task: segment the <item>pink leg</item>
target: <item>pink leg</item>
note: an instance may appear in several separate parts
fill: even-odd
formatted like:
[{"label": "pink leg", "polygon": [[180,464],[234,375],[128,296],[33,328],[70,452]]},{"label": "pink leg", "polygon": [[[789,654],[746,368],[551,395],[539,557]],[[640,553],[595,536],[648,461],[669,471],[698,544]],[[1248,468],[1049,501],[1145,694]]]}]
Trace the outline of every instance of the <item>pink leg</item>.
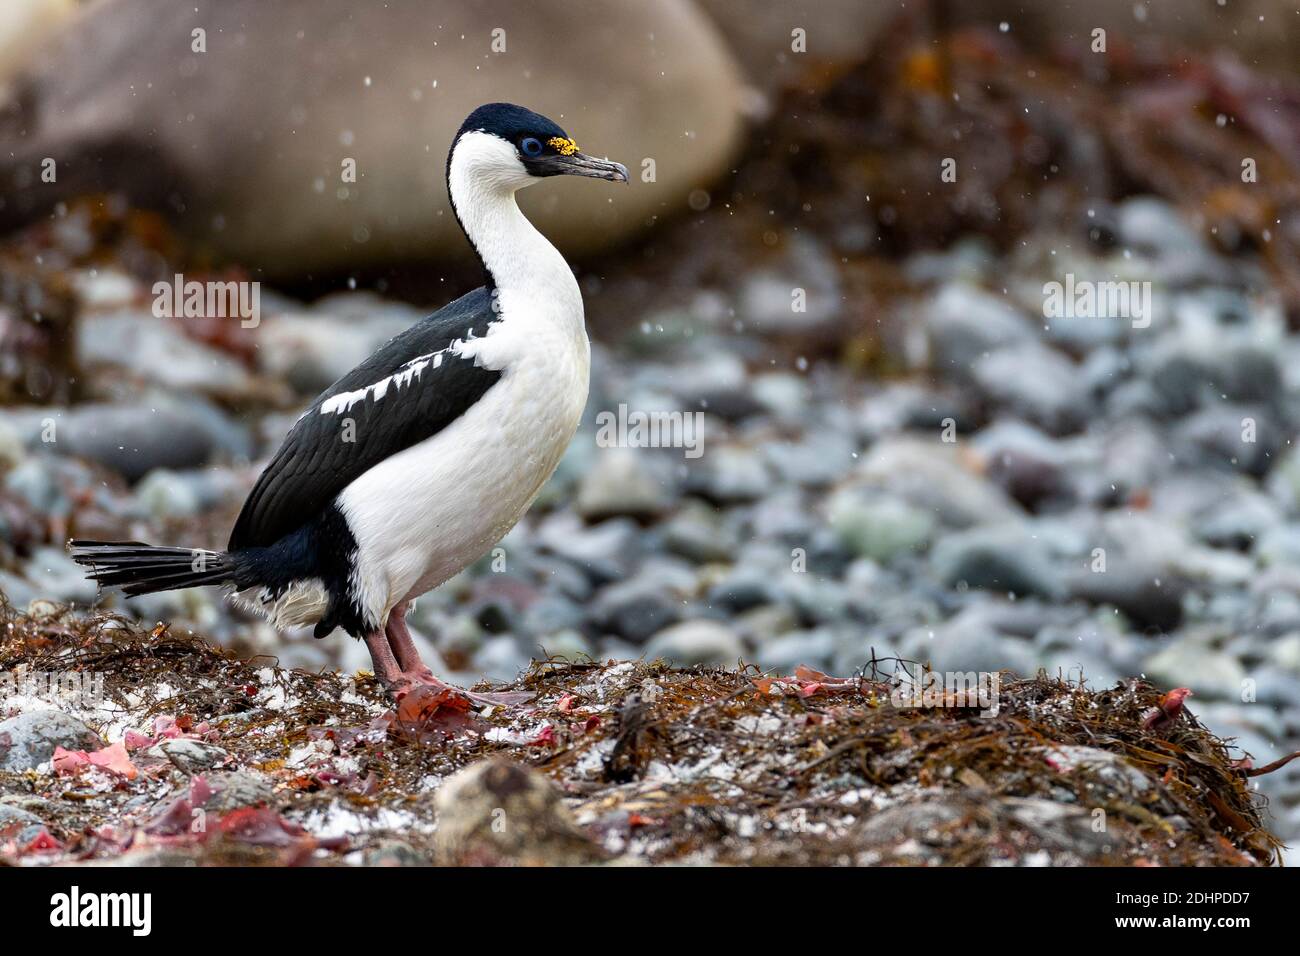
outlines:
[{"label": "pink leg", "polygon": [[399,699],[416,687],[421,686],[437,690],[446,690],[480,704],[494,704],[515,705],[532,698],[532,693],[479,694],[453,687],[438,679],[420,657],[405,622],[406,603],[391,609],[384,631],[365,637],[375,665],[376,676]]},{"label": "pink leg", "polygon": [[386,626],[386,635],[393,654],[402,671],[411,677],[417,677],[432,681],[436,679],[431,670],[421,659],[405,623],[407,604],[401,604],[391,610]]},{"label": "pink leg", "polygon": [[376,677],[388,688],[393,688],[402,682],[404,675],[394,655],[385,632],[377,631],[365,635],[364,640],[371,655]]}]

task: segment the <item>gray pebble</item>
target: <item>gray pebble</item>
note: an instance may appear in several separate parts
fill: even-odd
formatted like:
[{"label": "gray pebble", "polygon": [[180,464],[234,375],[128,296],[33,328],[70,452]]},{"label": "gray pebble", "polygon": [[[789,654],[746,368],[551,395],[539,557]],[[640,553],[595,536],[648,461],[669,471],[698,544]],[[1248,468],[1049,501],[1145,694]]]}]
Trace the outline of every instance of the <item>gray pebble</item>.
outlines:
[{"label": "gray pebble", "polygon": [[97,750],[103,747],[103,740],[80,720],[56,710],[26,712],[0,722],[0,770],[19,771],[34,769],[52,758],[57,747],[62,747],[68,750]]}]

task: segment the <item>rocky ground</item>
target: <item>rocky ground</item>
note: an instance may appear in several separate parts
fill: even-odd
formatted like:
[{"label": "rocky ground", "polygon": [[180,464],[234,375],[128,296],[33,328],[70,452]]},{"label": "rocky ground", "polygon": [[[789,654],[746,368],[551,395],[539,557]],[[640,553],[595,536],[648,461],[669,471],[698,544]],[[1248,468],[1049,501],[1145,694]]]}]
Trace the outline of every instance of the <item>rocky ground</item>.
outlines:
[{"label": "rocky ground", "polygon": [[[976,199],[954,200],[927,230],[915,191],[900,195],[896,168],[865,204],[869,164],[838,167],[840,182],[814,179],[808,213],[768,220],[777,168],[754,160],[693,219],[663,235],[649,253],[581,274],[596,338],[588,419],[537,507],[488,557],[418,603],[410,619],[429,657],[460,681],[514,681],[532,660],[656,660],[715,667],[746,660],[779,675],[802,665],[850,676],[875,657],[930,661],[937,670],[1009,670],[1106,688],[1140,676],[1159,688],[1190,687],[1196,718],[1263,766],[1300,747],[1300,460],[1292,442],[1300,421],[1300,349],[1283,224],[1255,245],[1188,212],[1189,197],[1144,181],[1140,194],[1071,202],[1044,189],[1034,211],[1012,205],[984,232]],[[260,325],[154,318],[146,276],[168,276],[179,255],[150,217],[82,205],[3,249],[4,386],[18,402],[0,412],[0,587],[15,608],[47,614],[66,602],[82,609],[102,599],[61,549],[69,535],[219,547],[259,466],[311,395],[424,312],[375,291],[340,291],[308,304],[264,289]],[[161,621],[305,674],[366,667],[364,648],[342,636],[276,635],[205,590],[101,602],[149,625]],[[1152,320],[1044,318],[1044,284],[1065,276],[1151,282]],[[598,446],[596,415],[619,408],[703,412],[702,452]],[[1254,779],[1269,829],[1286,839],[1300,833],[1300,761]],[[827,120],[772,126],[753,152],[790,158],[792,138],[825,160]],[[867,105],[851,82],[826,94],[826,114],[855,124]],[[898,73],[923,91],[934,64],[910,59]],[[344,694],[347,678],[293,676],[269,675]],[[375,719],[379,704],[358,689],[354,722]],[[723,697],[748,678],[710,670]],[[988,195],[1007,196],[1024,185],[1013,179],[988,185]],[[883,141],[877,117],[857,142]],[[792,289],[806,291],[807,311],[791,311]],[[941,248],[920,248],[908,235],[925,231]],[[1035,797],[985,780],[998,793]],[[892,141],[925,139],[909,127]]]},{"label": "rocky ground", "polygon": [[[1273,861],[1279,844],[1263,829],[1246,770],[1188,713],[1141,681],[1096,693],[1047,677],[1004,685],[996,715],[948,694],[912,703],[877,669],[845,681],[803,668],[786,677],[705,666],[682,669],[660,663],[542,661],[504,689],[521,699],[510,706],[461,707],[442,697],[412,695],[393,708],[370,676],[312,675],[222,655],[199,640],[102,616],[87,620],[66,612],[33,617],[6,611],[0,662],[11,672],[22,663],[28,685],[3,703],[18,715],[0,721],[0,863],[209,864],[630,864],[659,863],[1091,865],[1255,865]],[[41,674],[106,675],[96,690],[32,693]]]}]

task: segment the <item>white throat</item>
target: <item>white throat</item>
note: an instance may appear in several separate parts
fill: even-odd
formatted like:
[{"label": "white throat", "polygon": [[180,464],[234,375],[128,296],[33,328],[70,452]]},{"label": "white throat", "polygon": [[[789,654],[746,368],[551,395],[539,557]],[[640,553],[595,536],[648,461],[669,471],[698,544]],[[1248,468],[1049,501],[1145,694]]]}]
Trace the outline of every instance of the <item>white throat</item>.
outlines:
[{"label": "white throat", "polygon": [[460,137],[451,157],[448,176],[451,199],[462,226],[503,296],[561,294],[578,300],[578,320],[581,324],[581,302],[572,272],[560,253],[524,216],[515,199],[516,191],[537,181],[523,167],[510,144],[495,135],[472,131]]}]

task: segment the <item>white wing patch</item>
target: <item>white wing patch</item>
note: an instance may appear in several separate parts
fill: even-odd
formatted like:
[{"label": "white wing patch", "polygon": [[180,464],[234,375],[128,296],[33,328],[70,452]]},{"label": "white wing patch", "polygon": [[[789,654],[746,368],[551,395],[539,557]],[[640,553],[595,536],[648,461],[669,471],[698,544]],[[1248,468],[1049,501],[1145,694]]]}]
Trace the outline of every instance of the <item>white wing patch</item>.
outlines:
[{"label": "white wing patch", "polygon": [[463,343],[456,342],[446,349],[418,357],[405,363],[394,372],[378,381],[359,389],[341,393],[331,397],[322,403],[319,410],[321,414],[345,414],[356,404],[365,400],[372,395],[375,401],[382,400],[390,387],[401,388],[407,385],[422,374],[426,368],[438,369],[441,365],[445,354],[454,350]]}]

